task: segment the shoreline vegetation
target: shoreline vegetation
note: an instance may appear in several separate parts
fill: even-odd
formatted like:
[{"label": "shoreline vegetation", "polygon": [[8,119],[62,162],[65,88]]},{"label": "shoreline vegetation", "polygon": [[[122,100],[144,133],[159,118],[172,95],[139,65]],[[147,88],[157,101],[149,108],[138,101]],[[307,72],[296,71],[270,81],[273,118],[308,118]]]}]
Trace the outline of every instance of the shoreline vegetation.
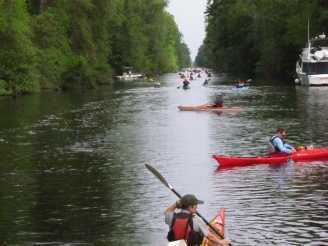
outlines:
[{"label": "shoreline vegetation", "polygon": [[[249,74],[253,76],[263,76],[275,78],[291,78],[296,75],[295,68],[296,63],[302,51],[308,40],[308,30],[311,38],[323,33],[328,33],[328,1],[324,0],[295,1],[275,0],[248,1],[242,0],[221,0],[219,1],[208,1],[205,14],[206,18],[206,36],[199,50],[195,60],[196,66],[212,68],[215,72],[222,70],[223,73],[237,74]],[[294,84],[294,80],[290,83]]]},{"label": "shoreline vegetation", "polygon": [[[179,70],[179,68],[192,66],[189,48],[184,42],[173,16],[166,11],[169,0],[142,0],[136,1],[114,0],[87,0],[83,1],[71,0],[0,0],[0,95],[13,95],[36,93],[46,90],[90,89],[115,82],[117,76],[125,72],[123,67],[132,67],[137,71],[150,76]],[[205,14],[206,36],[199,50],[193,65],[197,67],[205,67],[225,73],[288,77],[295,75],[295,63],[307,39],[308,20],[310,24],[310,36],[328,32],[328,1],[319,0],[301,1],[266,0],[246,2],[221,0],[223,1],[208,1]]]},{"label": "shoreline vegetation", "polygon": [[88,0],[84,1],[66,0],[18,0],[12,1],[0,0],[0,95],[13,95],[36,93],[47,90],[90,89],[103,85],[114,83],[117,75],[122,75],[124,66],[130,66],[144,74],[151,75],[178,70],[179,67],[187,67],[191,65],[190,52],[182,37],[172,15],[165,11],[168,2],[164,0],[149,1],[145,0],[136,1],[110,0]]}]

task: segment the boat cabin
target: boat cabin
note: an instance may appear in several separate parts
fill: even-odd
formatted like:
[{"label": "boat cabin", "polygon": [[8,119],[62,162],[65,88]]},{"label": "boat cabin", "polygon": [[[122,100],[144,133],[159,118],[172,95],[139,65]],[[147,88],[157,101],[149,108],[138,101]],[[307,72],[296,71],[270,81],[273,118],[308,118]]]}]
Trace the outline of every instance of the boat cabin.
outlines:
[{"label": "boat cabin", "polygon": [[303,49],[302,53],[299,59],[296,64],[296,72],[299,78],[299,79],[295,80],[296,83],[300,82],[304,85],[328,85],[328,38],[323,34],[316,38],[309,39],[307,47]]}]

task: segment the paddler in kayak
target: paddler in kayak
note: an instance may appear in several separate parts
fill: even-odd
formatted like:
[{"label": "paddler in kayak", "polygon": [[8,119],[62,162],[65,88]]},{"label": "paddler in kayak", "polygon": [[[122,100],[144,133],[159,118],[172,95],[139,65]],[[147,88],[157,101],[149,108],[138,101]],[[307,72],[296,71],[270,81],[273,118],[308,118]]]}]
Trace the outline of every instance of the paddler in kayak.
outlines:
[{"label": "paddler in kayak", "polygon": [[186,88],[189,86],[190,83],[186,78],[183,82],[183,87]]},{"label": "paddler in kayak", "polygon": [[214,101],[211,105],[214,107],[223,107],[223,102],[219,94],[218,96],[217,94],[216,101]]},{"label": "paddler in kayak", "polygon": [[296,152],[296,149],[289,145],[284,142],[283,140],[286,135],[286,130],[283,128],[278,128],[275,135],[271,137],[268,143],[268,147],[269,155],[281,155],[292,154]]},{"label": "paddler in kayak", "polygon": [[236,88],[240,88],[244,87],[244,82],[243,82],[238,79],[238,81],[236,85]]},{"label": "paddler in kayak", "polygon": [[[170,242],[172,241],[184,239],[187,240],[187,245],[201,245],[204,236],[211,242],[215,244],[221,245],[225,245],[231,243],[230,239],[226,238],[221,240],[215,236],[210,232],[202,218],[196,214],[198,204],[203,204],[204,202],[197,199],[193,194],[187,194],[168,208],[167,209],[164,214],[165,216],[165,223],[169,225],[170,230],[167,237]],[[180,214],[174,212],[176,208],[181,208]],[[191,219],[193,223],[189,223],[189,219]]]}]

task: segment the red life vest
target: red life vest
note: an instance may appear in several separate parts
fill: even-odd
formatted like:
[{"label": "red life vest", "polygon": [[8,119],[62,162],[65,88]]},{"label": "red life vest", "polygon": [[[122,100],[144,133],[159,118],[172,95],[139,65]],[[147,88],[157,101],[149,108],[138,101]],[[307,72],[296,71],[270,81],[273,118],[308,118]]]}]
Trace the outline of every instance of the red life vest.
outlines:
[{"label": "red life vest", "polygon": [[191,214],[181,212],[179,213],[174,213],[173,218],[171,224],[171,229],[169,232],[167,237],[170,242],[173,241],[183,239],[188,240],[189,234],[193,227],[192,219],[193,215]]},{"label": "red life vest", "polygon": [[171,229],[168,234],[167,237],[168,241],[172,241],[179,240],[183,239],[187,241],[187,245],[201,245],[203,240],[203,237],[197,232],[193,230],[193,222],[192,218],[195,216],[191,213],[187,214],[189,213],[179,212],[181,213],[174,213],[173,218],[171,224]]}]

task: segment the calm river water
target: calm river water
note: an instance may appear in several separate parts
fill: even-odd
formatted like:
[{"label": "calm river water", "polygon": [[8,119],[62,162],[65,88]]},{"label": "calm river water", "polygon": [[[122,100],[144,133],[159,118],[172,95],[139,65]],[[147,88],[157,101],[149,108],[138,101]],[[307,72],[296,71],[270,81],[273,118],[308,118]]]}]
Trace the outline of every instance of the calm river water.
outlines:
[{"label": "calm river water", "polygon": [[[198,206],[199,213],[208,220],[212,219],[222,206],[226,208],[226,236],[236,245],[328,245],[328,161],[318,161],[310,163],[286,163],[278,166],[260,165],[227,169],[218,169],[218,163],[212,158],[212,154],[254,156],[266,154],[266,141],[281,126],[287,129],[287,142],[295,146],[312,144],[316,147],[328,147],[328,87],[311,87],[279,86],[279,82],[253,78],[252,86],[246,91],[232,91],[234,77],[212,77],[208,88],[201,86],[205,78],[199,78],[191,82],[191,89],[186,91],[177,87],[182,85],[182,81],[177,74],[166,74],[160,78],[163,88],[152,88],[150,83],[144,82],[122,83],[89,91],[55,92],[0,99],[0,245],[152,245],[165,246],[168,229],[162,213],[178,198],[167,188],[150,172],[145,168],[145,163],[153,165],[180,194],[193,193],[206,204]],[[214,100],[216,94],[222,94],[225,105],[246,107],[245,112],[182,112],[177,109],[177,105],[200,105]]]}]

